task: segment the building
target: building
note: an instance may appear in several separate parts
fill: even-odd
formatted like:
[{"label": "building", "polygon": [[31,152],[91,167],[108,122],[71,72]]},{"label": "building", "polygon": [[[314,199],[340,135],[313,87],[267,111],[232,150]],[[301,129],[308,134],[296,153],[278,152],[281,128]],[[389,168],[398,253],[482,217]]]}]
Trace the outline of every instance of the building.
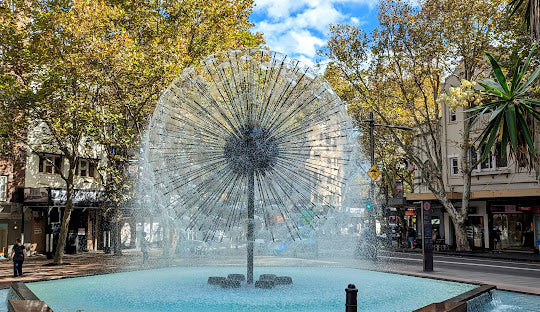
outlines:
[{"label": "building", "polygon": [[7,254],[9,244],[13,245],[15,241],[20,235],[22,230],[24,230],[23,213],[23,207],[21,203],[21,191],[24,184],[24,174],[25,156],[22,148],[17,146],[7,154],[0,157],[0,254]]},{"label": "building", "polygon": [[[0,198],[0,206],[3,210],[0,214],[0,240],[1,246],[6,252],[18,236],[37,253],[47,253],[51,255],[55,251],[66,201],[65,181],[60,177],[60,171],[67,173],[67,162],[62,153],[42,142],[44,129],[43,125],[30,126],[27,137],[30,148],[20,148],[13,153],[14,157],[0,159],[0,189],[5,190]],[[102,150],[94,144],[91,149],[83,152],[87,157],[78,159],[77,164],[74,183],[73,207],[65,252],[70,253],[98,249],[98,240],[102,244],[100,224],[102,220],[100,205],[103,201],[103,192],[97,167],[105,165],[105,158]]]},{"label": "building", "polygon": [[[525,164],[518,163],[508,155],[508,151],[503,155],[500,143],[493,148],[486,160],[479,163],[472,173],[469,215],[466,227],[470,245],[474,249],[493,249],[492,230],[497,225],[502,232],[503,249],[519,251],[532,251],[538,248],[537,239],[540,239],[540,168],[536,167],[531,172],[525,168]],[[459,108],[453,112],[443,104],[441,120],[441,141],[443,158],[443,178],[448,188],[447,193],[454,205],[460,206],[462,197],[464,180],[461,170],[462,159],[460,146],[462,139],[461,135],[465,129],[463,110]],[[420,176],[415,174],[415,193],[406,195],[409,204],[427,200],[434,201],[434,222],[438,223],[437,227],[441,227],[441,235],[449,245],[454,245],[454,227],[448,215],[425,186],[421,184]],[[471,131],[471,138],[478,137],[482,129],[482,122],[478,122]],[[535,147],[540,148],[540,129],[536,123],[534,133]],[[484,151],[472,149],[468,154],[469,159],[479,159]],[[446,81],[446,85],[460,85],[459,81],[453,76]],[[415,211],[415,217],[419,217]]]}]

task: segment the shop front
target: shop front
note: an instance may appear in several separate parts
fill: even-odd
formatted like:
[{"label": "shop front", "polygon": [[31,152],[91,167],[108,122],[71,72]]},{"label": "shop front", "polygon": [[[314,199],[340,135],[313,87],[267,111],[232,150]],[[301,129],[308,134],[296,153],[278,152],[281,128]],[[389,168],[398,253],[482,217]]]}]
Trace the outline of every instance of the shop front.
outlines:
[{"label": "shop front", "polygon": [[[73,208],[70,223],[68,227],[68,232],[66,244],[66,253],[75,253],[97,249],[98,225],[98,221],[101,215],[99,207],[99,204],[103,202],[103,192],[95,190],[87,190],[75,189],[73,197]],[[60,216],[63,212],[67,198],[66,189],[51,189],[51,202],[53,206],[58,208]],[[60,223],[54,227],[60,229]]]},{"label": "shop front", "polygon": [[493,228],[498,227],[501,232],[501,238],[503,249],[529,251],[537,247],[536,239],[539,234],[535,235],[535,230],[538,234],[538,226],[539,220],[537,212],[540,212],[539,206],[521,205],[510,204],[504,205],[499,205],[493,204],[490,209],[492,214],[493,222]]},{"label": "shop front", "polygon": [[540,206],[534,206],[533,209],[533,215],[534,219],[533,222],[534,226],[535,250],[536,252],[540,252],[539,247],[540,249]]},{"label": "shop front", "polygon": [[[34,244],[36,253],[46,253],[49,257],[55,252],[61,227],[62,217],[64,212],[66,200],[66,193],[65,189],[43,188],[24,188],[24,213],[28,215],[27,234],[26,242]],[[96,220],[98,219],[99,211],[97,208],[102,201],[102,192],[93,190],[74,190],[73,207],[70,223],[68,227],[68,234],[65,253],[74,253],[82,251],[93,250],[96,245],[95,240],[97,236]]]},{"label": "shop front", "polygon": [[35,253],[45,253],[46,247],[46,235],[47,219],[49,204],[49,188],[24,188],[23,195],[23,203],[25,215],[29,216],[28,222],[26,222],[27,226],[25,242],[34,244]]}]

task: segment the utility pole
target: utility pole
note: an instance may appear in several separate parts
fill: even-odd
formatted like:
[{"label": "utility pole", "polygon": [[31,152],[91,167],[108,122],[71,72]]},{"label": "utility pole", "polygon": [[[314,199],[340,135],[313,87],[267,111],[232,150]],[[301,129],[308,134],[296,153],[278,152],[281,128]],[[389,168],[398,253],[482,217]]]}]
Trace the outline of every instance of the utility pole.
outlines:
[{"label": "utility pole", "polygon": [[369,228],[373,236],[372,241],[372,255],[370,255],[374,261],[377,257],[376,240],[376,215],[375,208],[377,207],[375,204],[375,181],[380,173],[375,165],[375,153],[374,148],[375,144],[374,139],[374,130],[375,126],[379,126],[389,128],[399,129],[401,130],[412,131],[413,128],[402,126],[397,126],[380,124],[376,124],[374,118],[374,113],[370,111],[369,119],[363,120],[361,121],[369,123],[370,154],[370,161],[371,165],[370,169],[368,173],[371,177],[369,197],[370,202],[370,209],[368,209]]},{"label": "utility pole", "polygon": [[[373,244],[375,244],[372,256],[374,261],[377,257],[376,238],[376,215],[375,210],[377,206],[375,204],[375,179],[371,179],[370,186],[370,199],[372,206],[368,213],[369,214],[370,230],[373,236],[374,241]],[[375,125],[374,120],[374,116],[373,112],[370,112],[369,130],[370,140],[370,158],[371,164],[370,168],[373,168],[375,165],[374,138],[374,129]]]}]

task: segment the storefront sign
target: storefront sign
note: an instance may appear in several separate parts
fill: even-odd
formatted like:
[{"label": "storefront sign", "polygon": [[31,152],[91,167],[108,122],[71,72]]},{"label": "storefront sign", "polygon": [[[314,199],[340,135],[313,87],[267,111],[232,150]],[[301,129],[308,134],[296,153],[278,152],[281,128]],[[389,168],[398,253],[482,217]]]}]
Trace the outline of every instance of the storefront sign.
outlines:
[{"label": "storefront sign", "polygon": [[540,214],[540,206],[534,206],[533,211],[534,214]]},{"label": "storefront sign", "polygon": [[85,235],[86,233],[85,228],[78,228],[78,235]]},{"label": "storefront sign", "polygon": [[504,206],[505,208],[505,212],[510,213],[512,212],[516,212],[516,205],[506,205]]},{"label": "storefront sign", "polygon": [[531,211],[532,209],[532,207],[526,206],[522,206],[518,207],[518,210],[523,211]]},{"label": "storefront sign", "polygon": [[405,210],[405,215],[408,216],[415,216],[416,214],[416,212],[414,211],[407,210],[406,212]]},{"label": "storefront sign", "polygon": [[37,227],[35,228],[34,229],[34,234],[42,234],[42,229]]},{"label": "storefront sign", "polygon": [[23,195],[23,199],[25,204],[32,203],[40,203],[47,204],[48,202],[49,197],[48,188],[24,188]]},{"label": "storefront sign", "polygon": [[[94,190],[78,190],[74,190],[73,201],[73,205],[84,207],[97,207],[99,203],[103,202],[103,192]],[[54,205],[65,205],[67,198],[66,189],[51,189],[51,200]]]}]

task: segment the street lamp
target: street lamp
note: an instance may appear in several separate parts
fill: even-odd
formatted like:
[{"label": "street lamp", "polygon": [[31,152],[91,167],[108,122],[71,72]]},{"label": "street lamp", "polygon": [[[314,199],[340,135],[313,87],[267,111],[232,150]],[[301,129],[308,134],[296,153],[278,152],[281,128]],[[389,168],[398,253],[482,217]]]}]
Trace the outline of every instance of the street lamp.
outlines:
[{"label": "street lamp", "polygon": [[[370,112],[370,118],[368,119],[362,120],[362,122],[369,122],[370,147],[370,155],[371,165],[370,170],[374,170],[378,172],[375,166],[374,143],[374,130],[375,126],[398,129],[401,130],[410,131],[414,130],[413,128],[404,126],[397,126],[381,124],[376,124],[374,118],[373,112]],[[369,209],[368,214],[371,230],[374,235],[375,233],[375,216],[374,209]],[[372,177],[370,185],[370,192],[369,196],[371,203],[375,204],[375,186],[374,182],[376,178]],[[374,257],[376,259],[376,253]]]}]

